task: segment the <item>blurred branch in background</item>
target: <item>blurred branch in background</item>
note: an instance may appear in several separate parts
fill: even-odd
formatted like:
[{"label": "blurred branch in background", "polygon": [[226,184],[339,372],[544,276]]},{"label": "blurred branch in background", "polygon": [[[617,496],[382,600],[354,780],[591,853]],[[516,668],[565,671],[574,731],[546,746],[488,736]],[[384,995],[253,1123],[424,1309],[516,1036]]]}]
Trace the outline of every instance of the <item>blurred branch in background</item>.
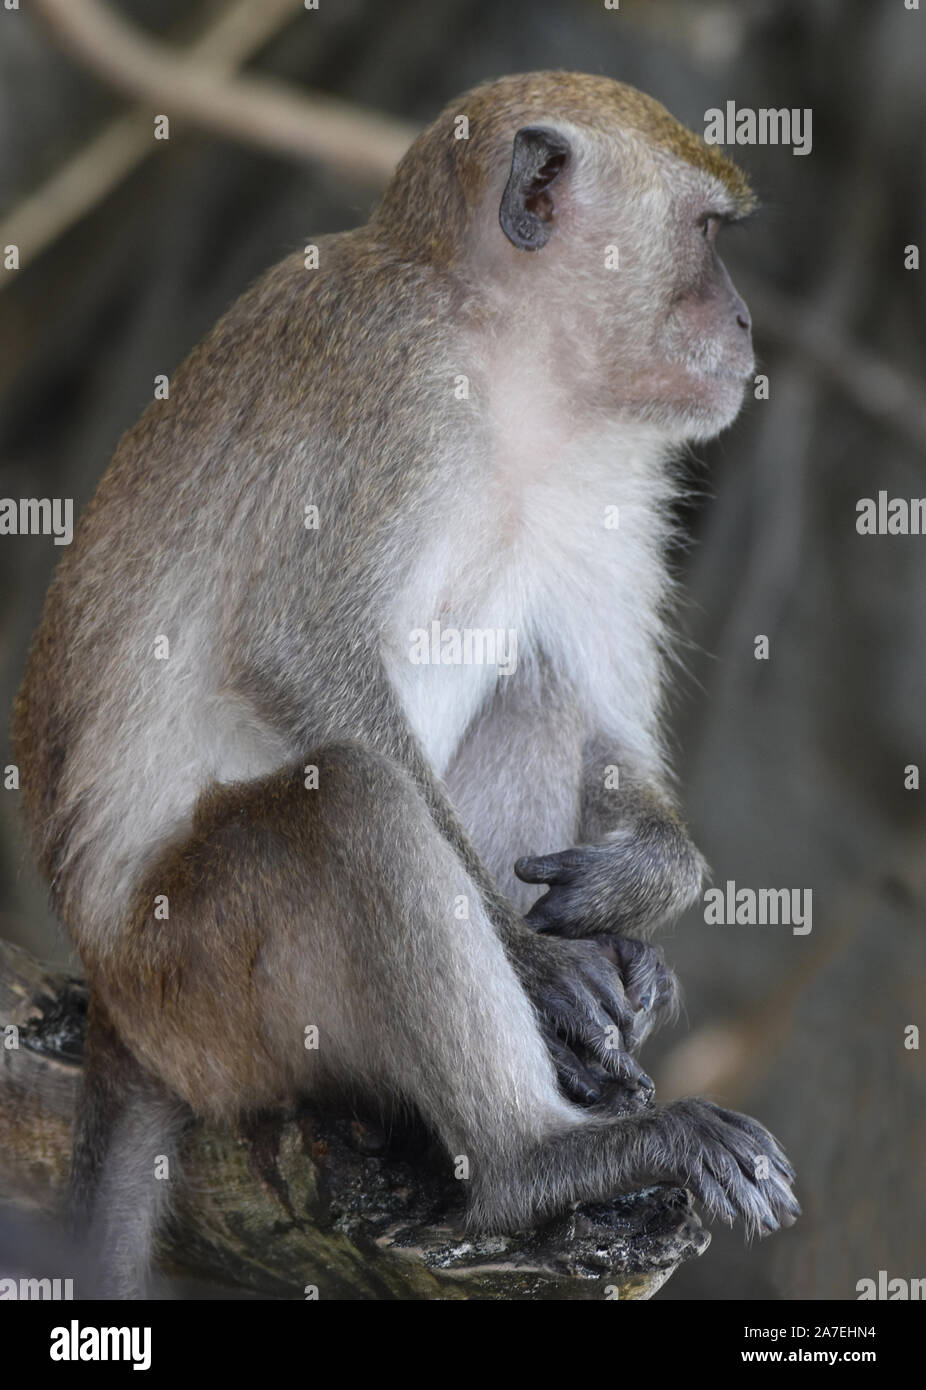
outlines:
[{"label": "blurred branch in background", "polygon": [[746,274],[739,277],[763,335],[799,357],[808,359],[812,367],[882,426],[900,431],[918,451],[926,450],[926,401],[922,384],[867,348],[848,341],[818,315],[806,312],[794,298],[773,290],[766,284],[753,286]]},{"label": "blurred branch in background", "polygon": [[[343,175],[383,185],[416,133],[415,127],[387,115],[365,111],[329,97],[305,97],[284,83],[266,77],[234,75],[236,70],[298,13],[307,14],[300,0],[237,0],[188,48],[178,50],[133,28],[96,0],[33,0],[33,9],[42,15],[63,46],[106,82],[142,103],[141,107],[116,119],[0,223],[0,246],[13,243],[20,247],[20,266],[32,260],[108,194],[156,147],[152,130],[152,113],[164,114],[278,154],[323,161],[337,167]],[[0,277],[0,288],[10,281]]]},{"label": "blurred branch in background", "polygon": [[[27,197],[0,224],[0,246],[14,242],[20,249],[20,267],[30,262],[110,193],[155,147],[150,119],[155,111],[273,153],[318,160],[362,181],[382,186],[417,131],[409,123],[329,98],[303,96],[282,82],[262,76],[238,76],[235,71],[298,14],[306,15],[302,0],[234,0],[188,47],[174,47],[137,30],[98,0],[33,0],[33,5],[68,52],[107,83],[143,104],[111,122],[42,187]],[[765,334],[808,360],[870,417],[903,433],[920,450],[926,443],[926,409],[918,385],[887,361],[849,342],[801,310],[800,303],[764,285],[748,292]],[[4,276],[0,288],[12,283]]]},{"label": "blurred branch in background", "polygon": [[857,938],[871,935],[883,899],[893,895],[910,907],[914,921],[926,919],[926,862],[923,825],[902,840],[890,859],[865,869],[845,886],[821,934],[769,988],[763,999],[738,1015],[699,1028],[672,1048],[663,1061],[660,1078],[668,1098],[695,1093],[723,1095],[729,1104],[741,1103],[752,1094],[762,1078],[780,1062],[780,1056],[793,1039],[795,1009],[839,958],[857,951]]}]

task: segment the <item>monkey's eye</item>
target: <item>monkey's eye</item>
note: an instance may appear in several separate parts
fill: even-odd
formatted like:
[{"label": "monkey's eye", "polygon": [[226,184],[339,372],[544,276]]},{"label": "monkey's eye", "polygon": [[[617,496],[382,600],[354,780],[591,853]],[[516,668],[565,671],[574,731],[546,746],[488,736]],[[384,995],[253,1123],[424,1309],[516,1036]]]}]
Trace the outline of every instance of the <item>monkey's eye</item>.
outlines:
[{"label": "monkey's eye", "polygon": [[721,214],[706,213],[699,219],[698,224],[699,229],[704,239],[713,242],[716,238],[719,229],[725,219]]}]

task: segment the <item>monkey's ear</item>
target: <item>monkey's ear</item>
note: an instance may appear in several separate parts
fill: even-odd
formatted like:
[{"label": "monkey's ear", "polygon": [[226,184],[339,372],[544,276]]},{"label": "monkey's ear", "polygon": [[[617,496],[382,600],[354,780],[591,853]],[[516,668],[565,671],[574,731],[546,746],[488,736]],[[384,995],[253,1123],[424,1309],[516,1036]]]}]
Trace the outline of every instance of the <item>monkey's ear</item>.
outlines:
[{"label": "monkey's ear", "polygon": [[550,238],[555,207],[550,188],[562,169],[570,153],[570,146],[563,136],[553,129],[539,126],[521,128],[514,137],[511,171],[500,205],[499,222],[505,234],[516,248],[535,252],[545,246]]}]

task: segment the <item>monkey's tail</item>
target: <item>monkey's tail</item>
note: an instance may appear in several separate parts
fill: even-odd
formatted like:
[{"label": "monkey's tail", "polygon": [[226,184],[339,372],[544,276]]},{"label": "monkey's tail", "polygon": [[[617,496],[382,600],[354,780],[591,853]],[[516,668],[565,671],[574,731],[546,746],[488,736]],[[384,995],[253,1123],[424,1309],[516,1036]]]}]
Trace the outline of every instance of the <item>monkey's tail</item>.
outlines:
[{"label": "monkey's tail", "polygon": [[95,1297],[132,1299],[146,1297],[157,1237],[169,1214],[171,1192],[179,1176],[178,1145],[191,1116],[187,1107],[147,1072],[122,1043],[102,1006],[92,993],[84,1054],[83,1087],[76,1118],[68,1197],[69,1218],[75,1235],[86,1243],[96,1277]]}]

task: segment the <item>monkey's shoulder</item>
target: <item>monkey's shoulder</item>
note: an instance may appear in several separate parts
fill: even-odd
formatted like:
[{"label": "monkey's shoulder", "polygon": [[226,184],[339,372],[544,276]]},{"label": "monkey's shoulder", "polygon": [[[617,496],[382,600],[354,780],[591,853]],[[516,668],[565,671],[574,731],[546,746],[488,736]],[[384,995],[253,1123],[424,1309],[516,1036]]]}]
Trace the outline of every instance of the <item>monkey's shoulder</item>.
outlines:
[{"label": "monkey's shoulder", "polygon": [[414,347],[419,329],[445,321],[443,310],[453,302],[453,289],[449,279],[427,261],[403,257],[380,240],[370,228],[362,227],[353,231],[325,236],[272,266],[226,313],[202,344],[205,362],[216,370],[222,366],[224,352],[253,343],[272,345],[274,369],[290,366],[298,370],[306,365],[306,354],[321,353],[328,370],[356,360],[356,354],[367,348],[381,353],[392,342],[410,352]]}]

